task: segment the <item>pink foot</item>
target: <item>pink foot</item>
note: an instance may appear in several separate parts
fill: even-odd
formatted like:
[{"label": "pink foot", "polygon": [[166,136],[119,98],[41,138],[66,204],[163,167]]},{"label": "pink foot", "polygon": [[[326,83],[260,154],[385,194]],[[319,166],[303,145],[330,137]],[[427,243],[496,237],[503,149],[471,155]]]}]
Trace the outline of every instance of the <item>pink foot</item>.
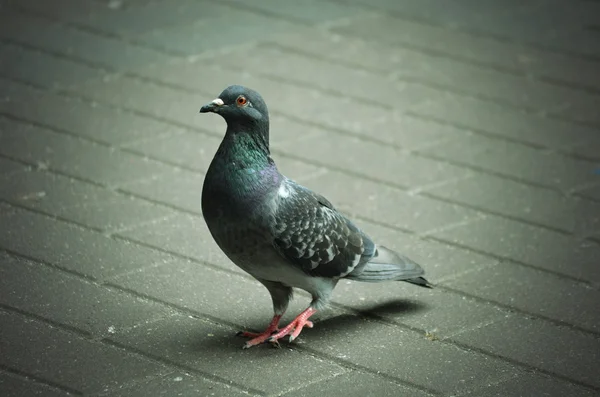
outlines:
[{"label": "pink foot", "polygon": [[275,333],[279,330],[278,325],[282,315],[275,315],[267,328],[264,332],[260,333],[256,333],[250,332],[240,331],[237,335],[242,337],[251,338],[243,347],[245,349],[257,345],[264,343],[268,339]]},{"label": "pink foot", "polygon": [[278,346],[279,344],[278,340],[289,334],[289,342],[291,342],[297,338],[305,326],[309,328],[313,328],[313,323],[307,319],[316,312],[316,309],[310,307],[301,313],[291,322],[285,327],[280,330],[268,338],[267,341],[274,344]]}]

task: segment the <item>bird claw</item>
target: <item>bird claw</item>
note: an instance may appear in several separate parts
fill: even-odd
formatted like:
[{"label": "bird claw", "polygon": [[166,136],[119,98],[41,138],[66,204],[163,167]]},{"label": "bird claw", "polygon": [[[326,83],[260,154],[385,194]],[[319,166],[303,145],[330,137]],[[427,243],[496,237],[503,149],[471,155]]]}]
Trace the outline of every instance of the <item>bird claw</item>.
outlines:
[{"label": "bird claw", "polygon": [[281,346],[278,340],[274,338],[270,338],[264,343],[270,343],[272,347],[279,349],[281,348]]}]

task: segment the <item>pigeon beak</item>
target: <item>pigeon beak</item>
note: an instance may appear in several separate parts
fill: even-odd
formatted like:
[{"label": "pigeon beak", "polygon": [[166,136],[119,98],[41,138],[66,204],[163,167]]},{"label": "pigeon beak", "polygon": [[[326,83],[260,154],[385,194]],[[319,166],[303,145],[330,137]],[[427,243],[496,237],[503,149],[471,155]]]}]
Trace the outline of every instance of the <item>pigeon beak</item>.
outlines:
[{"label": "pigeon beak", "polygon": [[211,103],[205,105],[200,109],[200,113],[215,112],[217,111],[217,109],[224,105],[223,99],[217,98],[210,102]]}]

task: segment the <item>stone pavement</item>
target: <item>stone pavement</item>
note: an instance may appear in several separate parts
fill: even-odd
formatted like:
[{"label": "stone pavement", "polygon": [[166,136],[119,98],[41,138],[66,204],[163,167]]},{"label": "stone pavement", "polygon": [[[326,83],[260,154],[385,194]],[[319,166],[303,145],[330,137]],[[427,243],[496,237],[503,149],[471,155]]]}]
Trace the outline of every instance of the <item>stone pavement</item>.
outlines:
[{"label": "stone pavement", "polygon": [[[0,0],[0,395],[7,396],[473,396],[600,396],[600,2],[589,0],[266,0],[262,1],[138,0]],[[242,350],[243,341],[233,335],[240,329],[262,330],[271,317],[271,302],[265,289],[229,262],[213,243],[201,216],[200,199],[203,176],[225,129],[220,117],[198,114],[198,108],[235,82],[260,90],[271,108],[273,154],[285,174],[324,194],[377,240],[419,261],[438,288],[426,291],[404,283],[368,284],[340,282],[332,305],[295,344]],[[308,304],[307,294],[298,294],[287,319]]]}]

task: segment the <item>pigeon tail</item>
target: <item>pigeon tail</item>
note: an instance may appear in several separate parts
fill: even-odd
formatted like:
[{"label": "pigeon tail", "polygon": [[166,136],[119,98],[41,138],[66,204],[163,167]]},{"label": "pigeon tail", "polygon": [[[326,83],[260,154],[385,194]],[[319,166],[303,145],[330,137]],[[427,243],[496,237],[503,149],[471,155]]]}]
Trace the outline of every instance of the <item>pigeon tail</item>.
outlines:
[{"label": "pigeon tail", "polygon": [[431,288],[431,286],[425,278],[421,277],[424,273],[423,269],[419,265],[408,258],[382,246],[378,246],[375,254],[365,266],[349,274],[346,278],[358,281],[366,282],[401,281],[405,281],[422,287]]}]

